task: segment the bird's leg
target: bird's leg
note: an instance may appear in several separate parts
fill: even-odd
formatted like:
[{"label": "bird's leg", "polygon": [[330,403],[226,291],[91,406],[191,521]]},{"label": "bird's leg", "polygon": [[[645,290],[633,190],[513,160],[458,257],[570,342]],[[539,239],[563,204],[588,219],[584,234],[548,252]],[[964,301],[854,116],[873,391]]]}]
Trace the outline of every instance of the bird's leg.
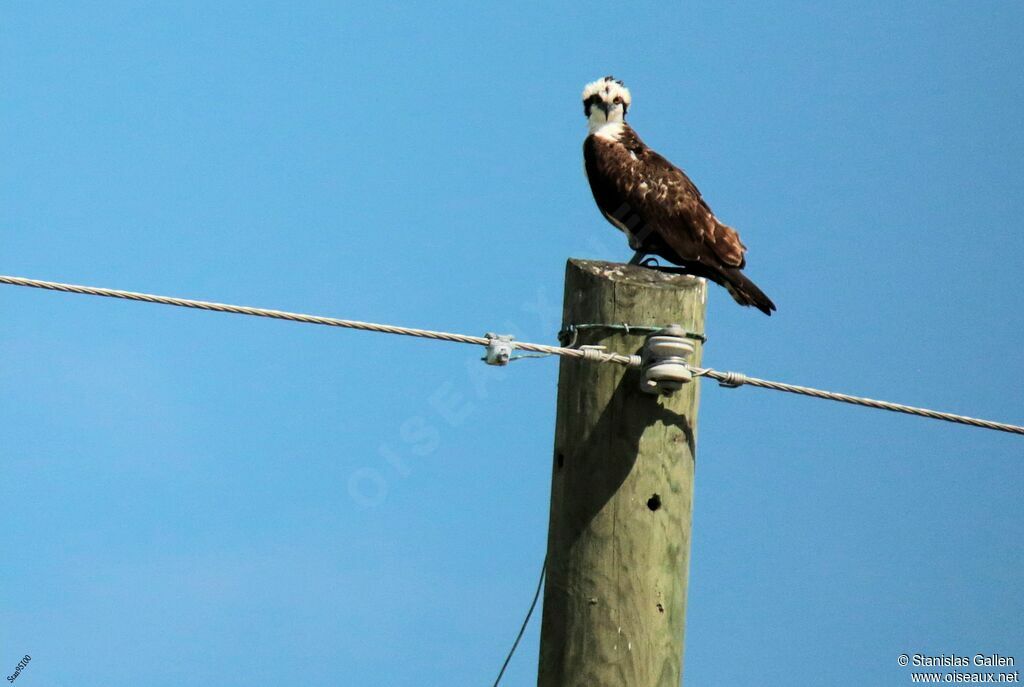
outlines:
[{"label": "bird's leg", "polygon": [[641,265],[646,254],[641,250],[637,250],[633,256],[628,263],[630,265]]},{"label": "bird's leg", "polygon": [[647,265],[652,269],[671,274],[693,275],[698,274],[696,271],[689,267],[685,266],[673,266],[659,265]]}]

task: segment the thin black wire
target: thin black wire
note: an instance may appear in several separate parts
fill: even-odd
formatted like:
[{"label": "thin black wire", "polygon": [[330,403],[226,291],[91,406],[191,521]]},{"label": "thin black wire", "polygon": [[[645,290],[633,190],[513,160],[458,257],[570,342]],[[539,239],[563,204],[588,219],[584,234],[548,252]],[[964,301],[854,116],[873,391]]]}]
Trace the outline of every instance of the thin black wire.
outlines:
[{"label": "thin black wire", "polygon": [[498,687],[506,669],[523,635],[538,601],[546,574],[546,569],[547,557],[545,557],[534,596],[528,611],[517,636],[505,660],[492,687]]},{"label": "thin black wire", "polygon": [[[623,331],[627,334],[636,333],[654,334],[664,330],[666,326],[648,325],[633,325],[626,323],[586,323],[584,324],[569,324],[558,333],[558,338],[564,345],[564,341],[571,338],[575,341],[579,331],[587,329],[601,329],[611,331]],[[683,337],[706,343],[708,338],[705,334],[690,332],[684,332]]]}]

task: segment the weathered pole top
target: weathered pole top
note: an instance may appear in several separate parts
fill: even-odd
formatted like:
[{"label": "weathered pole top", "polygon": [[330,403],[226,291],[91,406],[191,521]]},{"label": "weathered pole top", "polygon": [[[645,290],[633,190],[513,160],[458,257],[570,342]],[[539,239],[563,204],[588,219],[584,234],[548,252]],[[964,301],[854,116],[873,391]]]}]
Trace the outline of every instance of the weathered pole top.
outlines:
[{"label": "weathered pole top", "polygon": [[706,291],[706,285],[703,279],[691,275],[677,274],[639,265],[633,265],[596,260],[570,258],[567,262],[567,269],[574,268],[584,273],[599,277],[608,279],[617,283],[625,283],[639,285],[646,287],[683,288],[693,288],[698,287]]}]

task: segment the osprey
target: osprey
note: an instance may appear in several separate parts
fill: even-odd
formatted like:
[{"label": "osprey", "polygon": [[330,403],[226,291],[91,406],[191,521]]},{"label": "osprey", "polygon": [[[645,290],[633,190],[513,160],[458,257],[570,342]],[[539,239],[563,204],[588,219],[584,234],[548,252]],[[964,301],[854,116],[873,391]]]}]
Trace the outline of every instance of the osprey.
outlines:
[{"label": "osprey", "polygon": [[608,221],[627,235],[630,247],[636,252],[629,264],[645,264],[644,256],[655,255],[682,267],[680,271],[709,279],[725,287],[740,305],[756,307],[769,316],[776,308],[772,301],[740,271],[745,267],[745,247],[736,231],[718,220],[693,183],[684,172],[646,145],[624,120],[632,99],[623,83],[609,76],[586,85],[582,95],[584,112],[588,119],[589,133],[584,142],[585,171],[597,206]]}]

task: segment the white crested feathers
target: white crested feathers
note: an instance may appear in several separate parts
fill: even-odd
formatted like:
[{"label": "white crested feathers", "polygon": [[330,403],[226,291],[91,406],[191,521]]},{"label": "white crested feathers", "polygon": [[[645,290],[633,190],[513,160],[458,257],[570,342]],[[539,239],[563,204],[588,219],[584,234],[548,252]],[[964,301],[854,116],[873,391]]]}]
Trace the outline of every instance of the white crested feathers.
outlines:
[{"label": "white crested feathers", "polygon": [[584,88],[581,99],[585,101],[595,94],[599,94],[607,103],[612,103],[616,97],[620,97],[628,109],[631,102],[631,96],[629,90],[619,81],[614,80],[612,77],[605,77],[587,84]]},{"label": "white crested feathers", "polygon": [[588,118],[589,133],[598,135],[611,140],[617,140],[621,134],[625,116],[631,102],[630,92],[622,83],[609,76],[587,84],[582,95]]}]

